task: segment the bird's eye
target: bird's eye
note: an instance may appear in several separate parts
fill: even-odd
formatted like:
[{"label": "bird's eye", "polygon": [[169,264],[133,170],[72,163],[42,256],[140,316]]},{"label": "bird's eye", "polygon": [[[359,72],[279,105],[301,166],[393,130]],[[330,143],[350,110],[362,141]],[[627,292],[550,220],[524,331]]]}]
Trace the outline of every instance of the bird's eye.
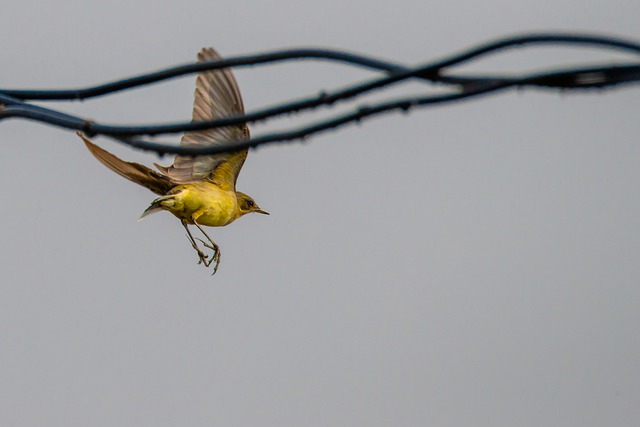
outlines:
[{"label": "bird's eye", "polygon": [[250,200],[247,200],[247,206],[250,208],[254,207],[255,204],[254,201]]}]

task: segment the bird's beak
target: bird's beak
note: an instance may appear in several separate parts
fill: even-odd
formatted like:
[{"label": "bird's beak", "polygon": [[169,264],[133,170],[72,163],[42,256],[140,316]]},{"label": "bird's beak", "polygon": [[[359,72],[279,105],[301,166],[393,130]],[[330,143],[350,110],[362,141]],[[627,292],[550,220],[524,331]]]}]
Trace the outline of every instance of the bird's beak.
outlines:
[{"label": "bird's beak", "polygon": [[269,215],[271,215],[268,212],[259,208],[253,211],[254,212],[262,214]]}]

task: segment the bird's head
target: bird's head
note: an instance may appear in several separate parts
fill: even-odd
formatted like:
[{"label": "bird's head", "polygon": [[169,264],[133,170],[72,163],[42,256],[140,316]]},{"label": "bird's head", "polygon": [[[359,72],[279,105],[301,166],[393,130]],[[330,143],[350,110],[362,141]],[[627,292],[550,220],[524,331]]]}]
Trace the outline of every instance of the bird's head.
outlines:
[{"label": "bird's head", "polygon": [[239,216],[254,212],[269,215],[269,213],[260,208],[254,200],[249,196],[241,192],[237,192],[237,199],[240,210]]}]

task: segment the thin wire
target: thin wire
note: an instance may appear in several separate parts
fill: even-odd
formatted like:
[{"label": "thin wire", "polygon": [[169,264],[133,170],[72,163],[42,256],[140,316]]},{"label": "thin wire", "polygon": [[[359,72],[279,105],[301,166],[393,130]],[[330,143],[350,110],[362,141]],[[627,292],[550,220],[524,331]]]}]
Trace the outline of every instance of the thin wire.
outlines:
[{"label": "thin wire", "polygon": [[[392,111],[408,111],[414,108],[461,101],[514,87],[532,87],[576,90],[577,89],[602,88],[640,81],[640,63],[632,62],[619,65],[608,65],[549,70],[512,77],[493,75],[456,75],[444,70],[516,47],[539,45],[571,45],[640,54],[640,44],[626,39],[583,34],[529,34],[503,38],[477,46],[439,60],[412,67],[363,55],[334,50],[314,49],[295,49],[228,58],[222,60],[183,65],[86,88],[60,90],[0,89],[0,118],[21,118],[69,129],[82,131],[90,135],[104,135],[135,148],[154,151],[160,154],[210,154],[233,151],[270,143],[299,140],[324,131]],[[241,116],[208,121],[128,126],[107,125],[32,104],[26,100],[71,101],[104,96],[177,77],[213,69],[261,65],[270,63],[304,59],[327,60],[361,68],[385,72],[385,77],[373,79],[331,92],[322,92],[318,95],[253,111]],[[361,105],[349,112],[332,118],[317,121],[295,129],[257,136],[250,140],[209,147],[184,147],[141,140],[133,137],[144,135],[155,135],[194,131],[261,121],[286,114],[296,113],[357,98],[372,91],[390,87],[408,79],[414,79],[451,88],[451,93],[402,98],[370,105]]]}]

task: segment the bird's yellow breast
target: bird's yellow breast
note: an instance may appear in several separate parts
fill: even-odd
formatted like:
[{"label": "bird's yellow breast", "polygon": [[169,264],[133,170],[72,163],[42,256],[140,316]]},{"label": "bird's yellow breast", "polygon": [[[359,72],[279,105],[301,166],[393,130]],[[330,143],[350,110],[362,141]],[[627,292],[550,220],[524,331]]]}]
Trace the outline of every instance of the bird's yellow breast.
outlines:
[{"label": "bird's yellow breast", "polygon": [[235,220],[239,215],[239,209],[236,195],[234,191],[230,190],[224,190],[210,182],[202,181],[176,186],[170,192],[171,198],[162,201],[162,207],[170,212],[180,219],[190,223],[196,222],[199,224],[207,226],[223,226],[228,224]]}]

